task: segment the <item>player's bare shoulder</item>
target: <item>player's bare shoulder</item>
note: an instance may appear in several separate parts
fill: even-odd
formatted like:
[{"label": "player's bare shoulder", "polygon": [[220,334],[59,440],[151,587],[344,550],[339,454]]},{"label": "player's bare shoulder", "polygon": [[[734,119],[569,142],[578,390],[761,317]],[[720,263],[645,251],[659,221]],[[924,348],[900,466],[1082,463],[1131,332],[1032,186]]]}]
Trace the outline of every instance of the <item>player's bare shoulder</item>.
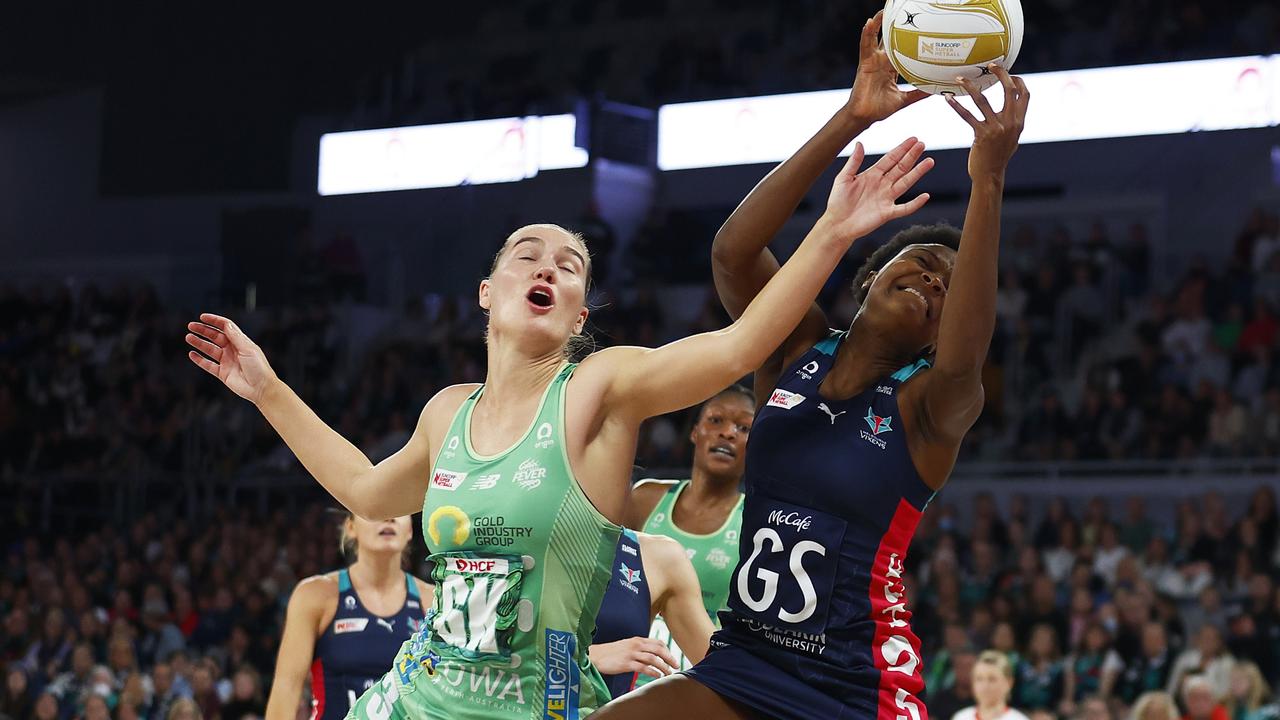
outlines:
[{"label": "player's bare shoulder", "polygon": [[660,502],[662,497],[674,486],[680,481],[674,480],[663,480],[647,478],[639,481],[632,487],[626,517],[626,525],[634,530],[642,530],[649,517]]},{"label": "player's bare shoulder", "polygon": [[456,414],[468,397],[481,387],[481,383],[462,383],[445,387],[436,393],[425,405],[419,419],[417,433],[424,434],[433,449],[437,449],[443,446],[446,434]]},{"label": "player's bare shoulder", "polygon": [[290,616],[296,616],[309,623],[315,623],[317,635],[331,622],[337,611],[339,594],[338,571],[317,575],[300,580],[296,585],[288,601],[288,611]]}]

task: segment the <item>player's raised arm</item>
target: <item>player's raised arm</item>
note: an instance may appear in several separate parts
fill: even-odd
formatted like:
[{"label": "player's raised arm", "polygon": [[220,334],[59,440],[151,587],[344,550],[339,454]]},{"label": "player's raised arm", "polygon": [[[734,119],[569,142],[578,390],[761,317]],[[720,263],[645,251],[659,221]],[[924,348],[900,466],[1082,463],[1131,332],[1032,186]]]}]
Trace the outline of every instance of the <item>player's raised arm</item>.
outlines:
[{"label": "player's raised arm", "polygon": [[911,214],[928,202],[927,193],[902,204],[895,203],[930,169],[931,163],[918,161],[925,147],[914,138],[907,139],[861,174],[857,172],[864,155],[860,144],[835,180],[825,212],[787,263],[774,275],[735,322],[722,330],[691,336],[656,349],[617,347],[594,354],[582,366],[605,364],[609,377],[604,407],[626,414],[634,423],[702,401],[760,366],[795,328],[852,242],[890,220]]},{"label": "player's raised arm", "polygon": [[939,325],[935,366],[923,398],[926,430],[940,439],[958,442],[977,418],[983,406],[981,374],[995,326],[1000,218],[1006,168],[1019,143],[1030,95],[1022,79],[1010,76],[1003,68],[993,64],[989,68],[998,76],[1004,89],[1004,107],[997,113],[968,79],[959,80],[979,109],[982,119],[977,119],[951,95],[947,101],[976,132],[968,163],[972,188],[959,248]]},{"label": "player's raised arm", "polygon": [[275,374],[262,350],[231,319],[205,312],[198,322],[189,323],[186,341],[194,350],[188,353],[192,362],[217,378],[238,395],[254,404],[316,480],[340,502],[358,516],[376,520],[411,514],[420,510],[429,475],[429,444],[425,422],[435,400],[427,404],[409,441],[398,453],[375,465],[355,446],[331,428],[290,388]]},{"label": "player's raised arm", "polygon": [[[780,265],[767,246],[790,217],[816,181],[843,148],[872,124],[927,96],[923,91],[902,92],[896,85],[897,74],[878,41],[883,15],[881,11],[868,21],[861,31],[858,69],[849,99],[821,129],[792,156],[774,169],[751,191],[718,231],[713,246],[712,266],[715,285],[721,301],[732,318],[737,319],[778,270]],[[781,346],[775,364],[781,366],[825,335],[829,326],[822,311],[815,303],[809,309],[798,326]]]}]

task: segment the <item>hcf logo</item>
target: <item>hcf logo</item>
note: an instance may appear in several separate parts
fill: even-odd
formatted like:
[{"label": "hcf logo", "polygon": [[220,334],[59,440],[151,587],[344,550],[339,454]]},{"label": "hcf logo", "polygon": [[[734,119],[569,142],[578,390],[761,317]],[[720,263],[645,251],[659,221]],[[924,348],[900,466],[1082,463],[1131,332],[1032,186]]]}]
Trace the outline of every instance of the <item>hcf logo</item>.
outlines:
[{"label": "hcf logo", "polygon": [[876,415],[869,406],[865,419],[873,435],[878,435],[892,431],[891,423],[892,417],[888,416],[883,417]]}]

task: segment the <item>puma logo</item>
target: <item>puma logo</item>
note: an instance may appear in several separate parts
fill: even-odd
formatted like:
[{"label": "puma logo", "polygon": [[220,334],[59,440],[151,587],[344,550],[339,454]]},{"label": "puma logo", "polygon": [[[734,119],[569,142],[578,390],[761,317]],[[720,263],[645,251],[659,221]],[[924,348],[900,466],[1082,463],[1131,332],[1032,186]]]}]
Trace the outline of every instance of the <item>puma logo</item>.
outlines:
[{"label": "puma logo", "polygon": [[830,417],[833,426],[837,417],[846,413],[848,411],[842,411],[838,413],[833,413],[831,409],[824,403],[819,403],[818,408],[824,412]]},{"label": "puma logo", "polygon": [[386,627],[388,631],[394,633],[394,620],[389,621],[385,619],[381,618],[377,618],[376,621],[379,625]]}]

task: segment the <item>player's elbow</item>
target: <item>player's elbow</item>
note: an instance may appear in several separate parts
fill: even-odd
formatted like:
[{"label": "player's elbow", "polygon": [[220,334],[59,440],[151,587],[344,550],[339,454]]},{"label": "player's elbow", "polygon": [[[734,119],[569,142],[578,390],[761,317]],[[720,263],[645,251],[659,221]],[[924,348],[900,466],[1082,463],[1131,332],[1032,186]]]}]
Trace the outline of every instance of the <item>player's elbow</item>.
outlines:
[{"label": "player's elbow", "polygon": [[968,352],[939,356],[934,363],[933,370],[941,376],[945,376],[949,381],[959,383],[980,384],[982,371],[985,365],[986,355],[985,351],[980,354],[972,352]]},{"label": "player's elbow", "polygon": [[723,226],[713,239],[711,256],[713,271],[726,275],[731,275],[736,271],[740,271],[752,258],[747,256],[736,244],[734,238],[734,233],[727,231]]}]

